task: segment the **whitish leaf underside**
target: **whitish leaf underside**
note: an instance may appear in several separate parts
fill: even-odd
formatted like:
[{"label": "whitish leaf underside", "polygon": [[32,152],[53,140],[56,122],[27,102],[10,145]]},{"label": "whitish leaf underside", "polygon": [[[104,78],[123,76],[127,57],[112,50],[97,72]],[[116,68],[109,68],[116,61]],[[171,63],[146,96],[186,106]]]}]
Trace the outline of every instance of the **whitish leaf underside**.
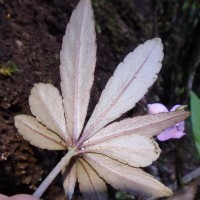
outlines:
[{"label": "whitish leaf underside", "polygon": [[102,93],[99,101],[95,108],[93,113],[86,126],[84,130],[82,141],[84,141],[92,136],[106,125],[116,119],[124,113],[134,107],[136,102],[138,102],[145,94],[150,86],[154,83],[157,78],[157,75],[161,68],[161,62],[163,58],[163,46],[159,38],[154,38],[156,39],[146,41],[145,43],[140,45],[132,52],[127,55],[122,63],[119,64],[113,75],[109,80],[105,88]]},{"label": "whitish leaf underside", "polygon": [[173,111],[175,112],[161,113],[160,113],[152,115],[139,116],[132,118],[125,119],[119,122],[115,122],[109,125],[101,130],[82,145],[83,147],[93,145],[107,141],[123,135],[131,135],[136,134],[143,135],[147,137],[151,137],[156,135],[168,128],[179,122],[184,120],[188,117],[190,113],[185,111]]},{"label": "whitish leaf underside", "polygon": [[121,137],[113,138],[112,140],[108,140],[104,142],[91,146],[85,148],[85,151],[92,152],[100,154],[105,155],[114,159],[116,159],[123,163],[128,164],[134,167],[144,167],[148,166],[159,157],[160,153],[160,149],[156,142],[154,140],[147,137],[135,134],[133,135],[122,135]]},{"label": "whitish leaf underside", "polygon": [[76,162],[75,162],[72,160],[69,165],[65,167],[62,171],[63,177],[63,187],[65,191],[65,194],[67,198],[67,200],[71,200],[73,196],[74,192],[74,189],[76,184],[77,178],[77,169]]},{"label": "whitish leaf underside", "polygon": [[104,156],[99,154],[89,153],[91,154],[86,154],[85,153],[84,158],[92,167],[106,182],[110,184],[115,188],[129,193],[134,195],[138,193],[148,197],[150,196],[158,198],[158,197],[169,196],[173,193],[166,187],[161,183],[155,179],[150,175],[146,173],[140,169],[131,167],[127,165],[121,163],[106,156]]},{"label": "whitish leaf underside", "polygon": [[34,117],[25,115],[19,115],[15,117],[15,126],[17,127],[18,131],[23,137],[24,139],[28,140],[31,144],[43,149],[54,150],[63,150],[67,148],[67,147],[64,141],[58,136],[54,133],[49,130],[37,121]]},{"label": "whitish leaf underside", "polygon": [[29,97],[29,103],[31,111],[34,116],[36,116],[36,119],[43,124],[49,129],[58,134],[68,143],[69,139],[69,137],[66,131],[66,123],[64,115],[64,111],[62,103],[62,98],[57,88],[50,84],[38,83],[40,84],[35,84],[31,91],[31,95]]},{"label": "whitish leaf underside", "polygon": [[91,2],[87,0],[83,0],[79,2],[77,7],[73,12],[69,23],[67,27],[65,35],[63,39],[62,49],[60,55],[61,64],[60,66],[61,86],[63,98],[65,113],[67,120],[67,128],[71,138],[75,142],[81,133],[87,112],[88,104],[90,95],[90,91],[93,83],[94,75],[93,76],[96,60],[96,53],[95,32],[94,27],[93,12],[91,6]]},{"label": "whitish leaf underside", "polygon": [[78,177],[79,187],[84,197],[84,199],[89,200],[105,200],[108,198],[107,195],[107,189],[106,185],[102,179],[98,175],[87,163],[83,159],[79,159],[78,162],[77,167]]}]

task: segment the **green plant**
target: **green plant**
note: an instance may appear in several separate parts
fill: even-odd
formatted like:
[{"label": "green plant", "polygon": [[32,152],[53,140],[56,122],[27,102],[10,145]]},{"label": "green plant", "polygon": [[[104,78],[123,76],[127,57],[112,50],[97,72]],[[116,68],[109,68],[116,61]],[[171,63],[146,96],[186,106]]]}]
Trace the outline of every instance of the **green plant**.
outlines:
[{"label": "green plant", "polygon": [[191,113],[191,120],[192,124],[193,136],[196,146],[199,156],[200,154],[200,100],[198,96],[192,91],[191,90],[190,97]]}]

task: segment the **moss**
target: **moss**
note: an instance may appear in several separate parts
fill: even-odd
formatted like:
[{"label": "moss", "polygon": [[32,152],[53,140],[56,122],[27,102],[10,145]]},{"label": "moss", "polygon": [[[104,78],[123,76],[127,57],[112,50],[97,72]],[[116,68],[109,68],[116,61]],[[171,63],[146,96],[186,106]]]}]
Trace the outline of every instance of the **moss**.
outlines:
[{"label": "moss", "polygon": [[8,61],[4,66],[0,66],[0,74],[4,75],[5,76],[10,76],[18,70],[18,69],[15,63],[11,61]]}]

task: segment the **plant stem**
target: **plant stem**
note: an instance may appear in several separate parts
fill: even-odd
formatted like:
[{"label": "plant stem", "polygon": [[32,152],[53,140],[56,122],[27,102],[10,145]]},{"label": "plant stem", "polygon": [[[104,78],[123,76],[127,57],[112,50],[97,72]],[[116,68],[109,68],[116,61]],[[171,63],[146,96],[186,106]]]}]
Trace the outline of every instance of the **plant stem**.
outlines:
[{"label": "plant stem", "polygon": [[76,148],[72,148],[74,149],[70,149],[68,152],[60,161],[50,173],[37,189],[33,194],[32,196],[38,198],[40,198],[46,190],[51,183],[62,169],[64,166],[68,165],[72,157],[76,155],[77,154],[76,152]]}]

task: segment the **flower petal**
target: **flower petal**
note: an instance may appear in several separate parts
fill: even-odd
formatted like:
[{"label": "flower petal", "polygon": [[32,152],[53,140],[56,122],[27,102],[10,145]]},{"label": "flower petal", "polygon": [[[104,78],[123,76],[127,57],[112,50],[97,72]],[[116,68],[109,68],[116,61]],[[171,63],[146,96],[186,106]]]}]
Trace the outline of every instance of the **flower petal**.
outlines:
[{"label": "flower petal", "polygon": [[150,175],[146,173],[140,169],[128,166],[110,158],[109,157],[98,154],[90,153],[86,153],[84,156],[85,159],[95,170],[103,179],[117,189],[130,193],[134,195],[137,193],[142,194],[145,196],[156,197],[170,196],[172,193],[169,188],[166,187],[161,183],[155,179]]},{"label": "flower petal", "polygon": [[102,178],[99,177],[99,176],[89,164],[83,159],[78,159],[77,163],[77,167],[79,186],[80,190],[82,193],[85,200],[104,200],[108,199],[107,190],[106,184],[105,183]]},{"label": "flower petal", "polygon": [[15,123],[16,128],[17,126],[18,131],[23,137],[23,138],[27,140],[33,145],[39,147],[43,149],[54,150],[63,150],[67,149],[65,142],[58,136],[54,133],[50,131],[36,120],[34,117],[25,115],[18,115],[14,117]]},{"label": "flower petal", "polygon": [[185,135],[185,133],[181,131],[178,131],[176,127],[177,126],[174,126],[172,127],[167,129],[158,135],[157,134],[157,139],[161,141],[165,141],[171,139],[178,139]]},{"label": "flower petal", "polygon": [[185,128],[185,122],[183,121],[177,124],[176,125],[178,131],[180,131],[184,132]]},{"label": "flower petal", "polygon": [[135,134],[133,135],[122,135],[121,137],[113,138],[110,140],[106,140],[105,142],[99,143],[95,145],[86,147],[85,150],[87,152],[91,152],[105,155],[114,159],[119,160],[119,161],[134,167],[144,167],[148,166],[159,157],[160,153],[160,149],[158,145],[154,140],[147,137]]},{"label": "flower petal", "polygon": [[163,104],[159,103],[152,103],[154,104],[149,104],[147,105],[148,109],[148,114],[154,114],[164,112],[169,112],[169,111]]},{"label": "flower petal", "polygon": [[57,88],[50,84],[38,83],[39,84],[35,84],[31,91],[31,95],[29,97],[29,103],[31,111],[34,116],[36,116],[36,119],[44,125],[49,129],[58,134],[65,140],[68,141],[68,136],[66,132],[66,124],[64,115],[64,111],[62,103],[62,98]]},{"label": "flower petal", "polygon": [[163,58],[163,46],[161,41],[159,38],[155,38],[147,41],[145,43],[140,45],[132,52],[127,55],[122,63],[119,64],[115,71],[113,76],[109,80],[105,88],[102,93],[99,101],[95,108],[93,113],[86,126],[82,135],[81,142],[82,142],[94,135],[98,131],[104,127],[104,126],[113,121],[129,110],[134,107],[137,102],[144,96],[150,86],[154,83],[157,78],[157,75],[161,68],[161,62]]},{"label": "flower petal", "polygon": [[95,67],[96,59],[96,51],[95,30],[94,26],[93,13],[90,0],[81,0],[76,8],[73,12],[67,27],[65,35],[63,39],[62,49],[60,53],[60,58],[61,62],[60,69],[61,83],[61,87],[64,105],[65,113],[67,120],[67,129],[70,136],[74,143],[80,135],[85,119],[87,112],[88,105],[90,96],[90,91],[93,83],[94,75],[93,75]]}]

